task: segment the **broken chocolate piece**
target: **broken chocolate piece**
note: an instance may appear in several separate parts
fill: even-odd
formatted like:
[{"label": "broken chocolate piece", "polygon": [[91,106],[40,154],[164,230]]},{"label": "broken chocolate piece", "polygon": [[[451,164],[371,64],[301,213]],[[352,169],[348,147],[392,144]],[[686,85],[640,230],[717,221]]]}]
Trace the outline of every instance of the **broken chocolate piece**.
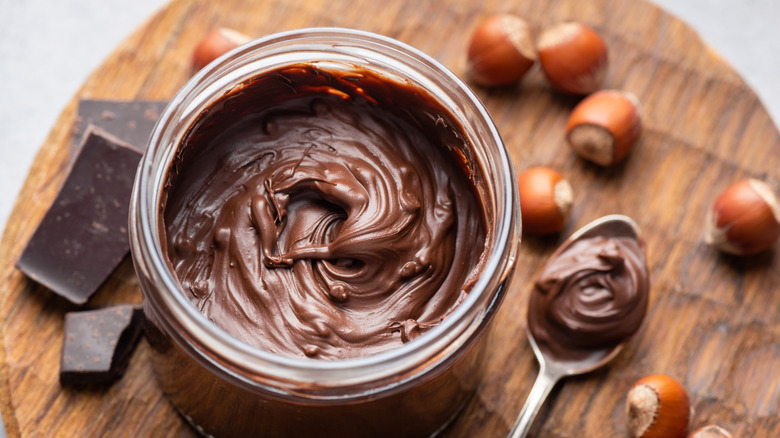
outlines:
[{"label": "broken chocolate piece", "polygon": [[86,135],[80,151],[59,193],[17,261],[16,266],[32,278],[75,304],[84,304],[129,252],[128,229],[129,200],[138,163],[141,157],[140,151],[103,132],[92,129]]},{"label": "broken chocolate piece", "polygon": [[146,149],[151,132],[162,111],[168,103],[167,101],[126,101],[82,99],[79,104],[77,117],[73,127],[72,142],[75,151],[79,146],[88,126],[92,125],[112,134],[116,137],[142,151]]},{"label": "broken chocolate piece", "polygon": [[60,371],[60,384],[109,383],[120,378],[126,370],[131,356],[140,339],[142,331],[143,312],[140,306],[127,304],[95,310],[70,312],[65,315],[64,334]]}]

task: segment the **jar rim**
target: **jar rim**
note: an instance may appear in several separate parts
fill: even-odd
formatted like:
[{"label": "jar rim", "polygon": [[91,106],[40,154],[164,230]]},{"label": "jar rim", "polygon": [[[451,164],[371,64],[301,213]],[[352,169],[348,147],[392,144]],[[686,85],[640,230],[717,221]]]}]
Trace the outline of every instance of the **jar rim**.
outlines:
[{"label": "jar rim", "polygon": [[[482,320],[474,313],[479,311],[478,303],[487,300],[490,287],[498,277],[505,278],[513,266],[519,238],[519,204],[513,187],[515,179],[512,161],[496,127],[486,109],[471,89],[452,72],[427,54],[407,44],[385,36],[365,31],[335,27],[297,29],[273,34],[257,39],[230,51],[199,71],[181,88],[163,111],[151,134],[149,146],[139,166],[131,202],[131,246],[137,269],[161,282],[165,293],[151,297],[152,305],[157,311],[164,304],[175,321],[163,320],[169,335],[177,334],[177,340],[196,350],[206,362],[226,366],[231,370],[234,378],[253,381],[264,380],[271,372],[282,371],[290,379],[324,387],[337,380],[343,385],[345,376],[349,376],[353,384],[360,384],[375,380],[377,373],[354,373],[359,370],[382,370],[379,375],[386,377],[404,367],[417,367],[418,361],[427,362],[433,356],[440,356],[450,343],[441,339],[454,339]],[[223,72],[230,60],[282,43],[298,42],[305,44],[314,40],[327,40],[332,45],[367,44],[372,47],[385,47],[394,51],[391,56],[403,54],[429,65],[445,78],[473,109],[489,133],[488,141],[496,145],[500,184],[504,186],[503,199],[495,199],[496,205],[507,206],[495,212],[492,245],[479,276],[462,303],[437,325],[412,342],[368,356],[334,360],[319,360],[286,356],[269,352],[240,341],[206,317],[188,299],[164,255],[159,228],[159,196],[163,188],[159,170],[153,167],[154,158],[168,150],[168,157],[179,147],[178,142],[163,143],[165,130],[179,115],[176,110],[186,104],[193,93],[202,92],[204,83]],[[163,160],[163,175],[168,172],[171,160]],[[172,323],[187,333],[174,329]]]}]

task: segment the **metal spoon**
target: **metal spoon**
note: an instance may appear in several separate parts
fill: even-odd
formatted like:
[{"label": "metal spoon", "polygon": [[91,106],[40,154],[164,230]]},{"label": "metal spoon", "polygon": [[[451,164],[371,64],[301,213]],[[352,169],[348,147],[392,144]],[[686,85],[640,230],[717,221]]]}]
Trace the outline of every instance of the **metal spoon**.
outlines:
[{"label": "metal spoon", "polygon": [[[614,358],[620,351],[624,344],[620,344],[612,348],[595,350],[588,357],[578,360],[568,360],[557,358],[551,353],[540,349],[530,330],[527,330],[528,339],[540,367],[539,373],[534,383],[526,401],[509,435],[510,438],[521,438],[526,436],[540,409],[556,383],[564,377],[587,373],[604,365]],[[598,236],[615,237],[627,237],[642,241],[638,225],[629,217],[621,215],[609,215],[600,218],[588,224],[570,236],[552,255],[551,259],[556,257],[570,247],[572,243],[581,239]]]}]

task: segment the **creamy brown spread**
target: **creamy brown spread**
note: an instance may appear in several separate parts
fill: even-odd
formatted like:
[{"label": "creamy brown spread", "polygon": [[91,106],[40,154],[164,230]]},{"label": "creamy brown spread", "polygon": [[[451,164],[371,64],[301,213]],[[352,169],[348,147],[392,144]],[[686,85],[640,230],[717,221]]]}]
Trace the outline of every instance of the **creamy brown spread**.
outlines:
[{"label": "creamy brown spread", "polygon": [[595,351],[611,348],[623,342],[638,330],[644,318],[648,303],[649,279],[643,245],[634,238],[598,236],[575,241],[560,254],[549,261],[535,285],[529,304],[529,327],[538,345],[560,359],[580,359]]},{"label": "creamy brown spread", "polygon": [[478,193],[478,172],[472,171],[463,129],[425,90],[359,69],[324,69],[302,64],[257,76],[214,103],[190,128],[170,168],[164,194],[162,230],[169,260],[188,297],[210,320],[244,342],[278,354],[334,359],[364,356],[399,346],[439,323],[458,304],[480,272],[489,224]]}]

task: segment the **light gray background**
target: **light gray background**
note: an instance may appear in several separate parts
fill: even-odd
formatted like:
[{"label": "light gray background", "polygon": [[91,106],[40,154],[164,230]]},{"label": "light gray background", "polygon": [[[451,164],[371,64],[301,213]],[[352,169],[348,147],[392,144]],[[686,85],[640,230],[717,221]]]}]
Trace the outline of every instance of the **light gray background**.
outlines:
[{"label": "light gray background", "polygon": [[[0,230],[4,227],[33,158],[61,111],[88,76],[116,46],[167,1],[160,0],[0,0]],[[653,0],[658,4],[687,22],[701,34],[704,40],[736,68],[762,99],[776,123],[780,120],[780,27],[780,0]],[[0,438],[6,434],[0,429]]]}]

